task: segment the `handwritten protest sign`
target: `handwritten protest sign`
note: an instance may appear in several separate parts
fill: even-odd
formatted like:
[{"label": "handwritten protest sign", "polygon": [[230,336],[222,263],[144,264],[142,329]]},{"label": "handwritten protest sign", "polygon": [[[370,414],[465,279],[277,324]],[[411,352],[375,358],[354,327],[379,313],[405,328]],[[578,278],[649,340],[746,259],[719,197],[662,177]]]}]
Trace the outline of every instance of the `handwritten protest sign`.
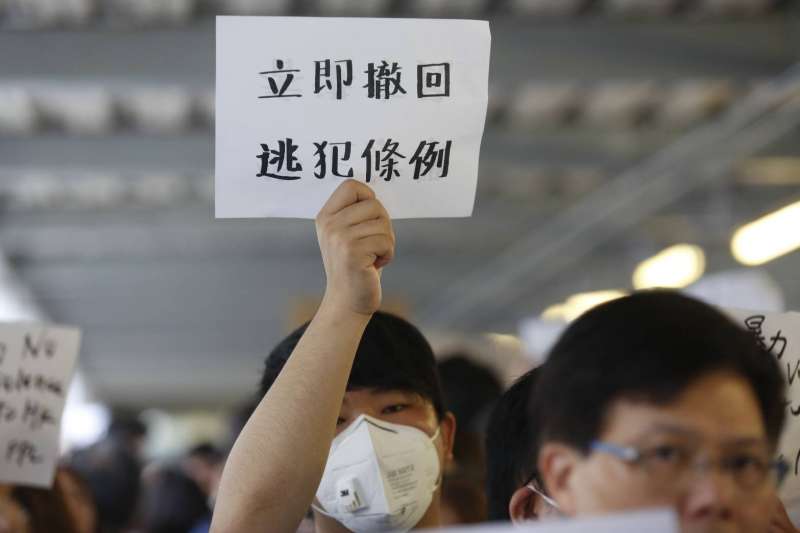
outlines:
[{"label": "handwritten protest sign", "polygon": [[788,507],[797,507],[800,503],[800,313],[764,313],[730,309],[726,312],[741,325],[755,334],[763,346],[771,351],[778,360],[779,365],[786,379],[787,391],[787,404],[786,409],[787,421],[779,449],[779,454],[790,466],[788,476],[781,490],[781,497]]},{"label": "handwritten protest sign", "polygon": [[565,520],[543,521],[523,525],[501,524],[490,524],[470,527],[466,526],[438,529],[443,532],[486,533],[509,533],[523,531],[534,533],[678,533],[679,529],[676,516],[672,511],[662,510],[650,510],[617,515]]},{"label": "handwritten protest sign", "polygon": [[0,324],[0,482],[46,487],[51,486],[58,454],[61,418],[80,343],[80,333],[77,329],[31,324]]},{"label": "handwritten protest sign", "polygon": [[218,17],[216,31],[216,106],[215,211],[218,218],[257,217],[314,218],[333,190],[345,179],[353,178],[370,184],[393,218],[470,216],[472,212],[477,182],[479,153],[487,107],[490,34],[486,21],[287,17]]}]

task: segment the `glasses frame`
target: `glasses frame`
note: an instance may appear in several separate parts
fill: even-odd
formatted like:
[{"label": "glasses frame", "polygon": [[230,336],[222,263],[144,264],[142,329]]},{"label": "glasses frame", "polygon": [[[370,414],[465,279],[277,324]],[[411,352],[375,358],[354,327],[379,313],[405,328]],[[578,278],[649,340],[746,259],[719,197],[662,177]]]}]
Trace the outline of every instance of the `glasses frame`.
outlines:
[{"label": "glasses frame", "polygon": [[[599,440],[595,440],[590,443],[589,450],[592,452],[597,452],[609,454],[626,463],[634,465],[640,464],[643,458],[643,451],[636,447],[620,445]],[[776,487],[779,488],[783,483],[790,469],[790,464],[782,457],[769,462],[769,470],[773,472]]]}]

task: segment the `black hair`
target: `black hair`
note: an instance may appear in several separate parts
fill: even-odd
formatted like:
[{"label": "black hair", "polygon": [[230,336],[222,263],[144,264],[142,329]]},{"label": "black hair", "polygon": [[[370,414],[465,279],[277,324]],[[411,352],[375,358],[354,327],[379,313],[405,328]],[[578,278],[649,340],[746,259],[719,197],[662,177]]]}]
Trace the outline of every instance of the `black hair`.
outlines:
[{"label": "black hair", "polygon": [[716,372],[727,371],[743,378],[750,386],[756,397],[770,444],[776,446],[784,424],[784,381],[776,359],[761,346],[753,335],[711,306],[673,291],[653,290],[640,292],[600,305],[581,316],[568,327],[551,351],[532,397],[531,409],[539,424],[540,440],[562,442],[587,452],[591,443],[602,432],[606,416],[613,402],[624,399],[664,405],[673,401],[696,380]]},{"label": "black hair", "polygon": [[201,442],[188,450],[186,454],[186,458],[198,459],[210,464],[220,464],[224,459],[224,453],[210,442]]},{"label": "black hair", "polygon": [[117,531],[127,528],[134,516],[141,491],[141,464],[128,448],[111,438],[106,438],[88,447],[75,451],[70,458],[70,466],[84,480],[90,491],[97,510],[98,531]]},{"label": "black hair", "polygon": [[502,387],[494,372],[485,366],[475,362],[466,354],[456,352],[442,357],[438,365],[438,370],[447,408],[453,413],[458,421],[458,431],[483,432],[481,425],[481,419],[490,406],[495,402],[502,392]]},{"label": "black hair", "polygon": [[[443,396],[432,349],[420,331],[406,320],[385,312],[378,311],[372,316],[359,343],[347,385],[347,390],[369,389],[386,390],[401,390],[416,393],[432,403],[437,416],[441,421],[445,413]],[[293,332],[278,344],[267,357],[260,387],[261,396],[265,395],[274,382],[308,326],[305,324]]]},{"label": "black hair", "polygon": [[143,505],[143,529],[149,533],[187,533],[196,525],[210,515],[210,510],[206,502],[206,497],[198,485],[186,475],[178,470],[170,467],[156,473],[151,485],[145,493]]},{"label": "black hair", "polygon": [[526,408],[540,372],[539,367],[529,371],[515,381],[507,391],[499,398],[490,416],[485,440],[486,460],[486,483],[485,487],[489,521],[510,520],[509,503],[513,493],[531,478],[536,470],[536,423],[528,415]]}]

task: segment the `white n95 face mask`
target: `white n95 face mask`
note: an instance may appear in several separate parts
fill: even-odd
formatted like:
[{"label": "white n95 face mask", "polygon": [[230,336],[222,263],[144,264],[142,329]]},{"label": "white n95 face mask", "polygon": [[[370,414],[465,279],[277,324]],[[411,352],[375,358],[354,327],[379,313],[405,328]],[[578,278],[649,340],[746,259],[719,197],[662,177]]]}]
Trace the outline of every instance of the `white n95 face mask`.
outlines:
[{"label": "white n95 face mask", "polygon": [[440,466],[438,454],[433,442],[439,434],[439,429],[432,438],[418,428],[385,422],[362,414],[332,441],[330,454],[316,496],[322,507],[313,506],[318,511],[332,518],[356,533],[379,531],[407,532],[416,525],[428,509],[439,482]]}]

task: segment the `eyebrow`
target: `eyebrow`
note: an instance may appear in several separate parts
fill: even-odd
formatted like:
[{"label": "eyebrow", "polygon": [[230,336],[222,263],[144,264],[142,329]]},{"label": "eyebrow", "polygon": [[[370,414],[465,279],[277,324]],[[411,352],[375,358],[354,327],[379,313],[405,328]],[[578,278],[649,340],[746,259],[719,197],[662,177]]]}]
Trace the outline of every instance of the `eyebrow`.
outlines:
[{"label": "eyebrow", "polygon": [[[649,434],[656,432],[670,433],[676,435],[698,439],[702,436],[696,431],[673,423],[657,422],[650,426],[645,434]],[[749,436],[737,436],[722,441],[722,445],[727,446],[741,446],[768,445],[767,439],[763,437]]]},{"label": "eyebrow", "polygon": [[370,389],[369,393],[373,396],[383,395],[390,394],[398,394],[406,396],[416,396],[417,394],[416,392],[399,389]]}]

